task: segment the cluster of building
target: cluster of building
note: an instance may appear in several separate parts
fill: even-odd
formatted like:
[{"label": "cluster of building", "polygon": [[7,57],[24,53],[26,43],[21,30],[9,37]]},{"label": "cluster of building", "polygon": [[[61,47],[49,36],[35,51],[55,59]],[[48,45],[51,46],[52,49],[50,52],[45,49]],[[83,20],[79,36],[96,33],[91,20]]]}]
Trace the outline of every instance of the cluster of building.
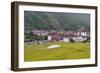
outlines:
[{"label": "cluster of building", "polygon": [[31,31],[33,35],[34,34],[40,36],[47,36],[48,37],[47,40],[50,41],[59,41],[66,42],[70,42],[71,39],[75,41],[76,42],[84,41],[85,40],[90,37],[90,32],[88,31],[83,27],[81,27],[77,32],[75,31],[57,31],[53,30],[48,32],[48,31],[41,30],[37,30],[35,29]]}]

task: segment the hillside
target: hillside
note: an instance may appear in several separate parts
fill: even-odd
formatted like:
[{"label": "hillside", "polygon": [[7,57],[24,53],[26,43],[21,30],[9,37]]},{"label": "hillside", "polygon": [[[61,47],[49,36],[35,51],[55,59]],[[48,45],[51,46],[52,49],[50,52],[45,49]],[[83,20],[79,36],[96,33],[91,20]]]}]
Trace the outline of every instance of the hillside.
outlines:
[{"label": "hillside", "polygon": [[67,30],[76,31],[81,27],[85,27],[89,32],[90,26],[90,15],[89,14],[85,14],[79,13],[81,14],[77,13],[63,13],[49,12],[39,12],[33,11],[35,12],[31,11],[25,11],[24,14],[24,21],[25,31],[29,30],[27,31],[29,31],[33,29],[46,30],[50,31],[51,30],[64,30],[69,31]]}]

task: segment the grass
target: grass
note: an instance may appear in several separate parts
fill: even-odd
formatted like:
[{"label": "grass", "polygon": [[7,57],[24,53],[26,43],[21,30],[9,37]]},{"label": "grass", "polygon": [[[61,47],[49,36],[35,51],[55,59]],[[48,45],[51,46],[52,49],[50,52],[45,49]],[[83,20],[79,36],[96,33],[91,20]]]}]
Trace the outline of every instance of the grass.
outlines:
[{"label": "grass", "polygon": [[[38,45],[39,44],[35,45],[37,44],[33,45],[25,45],[24,48],[24,60],[25,62],[30,61],[44,61],[47,60],[45,61],[50,60],[63,60],[67,59],[65,60],[78,59],[83,59],[90,58],[90,44],[88,43],[71,43],[57,42],[50,42],[46,44],[42,44]],[[62,46],[58,48],[56,48],[48,49],[47,47],[51,45],[52,45],[55,44]]]}]

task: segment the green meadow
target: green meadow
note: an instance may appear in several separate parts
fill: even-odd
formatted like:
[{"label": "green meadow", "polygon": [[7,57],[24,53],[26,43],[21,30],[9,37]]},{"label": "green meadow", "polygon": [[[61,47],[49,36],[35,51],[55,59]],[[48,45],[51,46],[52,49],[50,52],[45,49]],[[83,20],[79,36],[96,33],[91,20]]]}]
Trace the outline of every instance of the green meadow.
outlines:
[{"label": "green meadow", "polygon": [[[40,61],[55,60],[64,60],[79,59],[85,59],[90,58],[90,43],[73,43],[69,42],[71,43],[59,42],[48,42],[50,43],[42,44],[38,44],[28,45],[24,45],[24,60],[25,62],[32,61]],[[48,49],[48,46],[53,45],[55,44],[62,46],[58,48],[56,48]]]}]

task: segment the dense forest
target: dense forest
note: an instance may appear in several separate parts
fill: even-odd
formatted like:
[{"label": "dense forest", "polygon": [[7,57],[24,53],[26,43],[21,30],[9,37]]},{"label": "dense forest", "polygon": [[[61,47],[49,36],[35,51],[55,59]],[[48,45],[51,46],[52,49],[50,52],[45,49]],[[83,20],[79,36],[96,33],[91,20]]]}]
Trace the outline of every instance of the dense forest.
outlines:
[{"label": "dense forest", "polygon": [[80,13],[68,13],[54,12],[44,12],[30,11],[24,11],[24,30],[27,31],[31,31],[32,29],[47,30],[49,31],[54,30],[58,30],[67,31],[69,30],[74,31],[78,31],[76,30],[80,29],[80,27],[85,27],[89,32],[90,26],[90,14]]}]

